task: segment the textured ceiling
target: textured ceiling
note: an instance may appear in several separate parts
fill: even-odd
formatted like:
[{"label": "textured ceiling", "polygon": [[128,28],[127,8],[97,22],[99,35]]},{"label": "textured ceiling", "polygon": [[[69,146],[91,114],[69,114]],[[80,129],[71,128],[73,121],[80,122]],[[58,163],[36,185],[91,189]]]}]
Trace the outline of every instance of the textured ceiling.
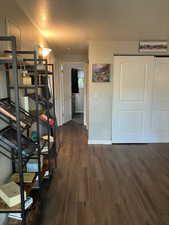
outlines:
[{"label": "textured ceiling", "polygon": [[128,41],[145,39],[154,40],[169,39],[169,0],[88,0],[17,0],[18,3],[32,21],[39,29],[53,47],[64,53],[68,52],[80,54],[83,53],[87,53],[88,40],[107,41],[112,41],[110,40],[121,41],[125,40]]}]

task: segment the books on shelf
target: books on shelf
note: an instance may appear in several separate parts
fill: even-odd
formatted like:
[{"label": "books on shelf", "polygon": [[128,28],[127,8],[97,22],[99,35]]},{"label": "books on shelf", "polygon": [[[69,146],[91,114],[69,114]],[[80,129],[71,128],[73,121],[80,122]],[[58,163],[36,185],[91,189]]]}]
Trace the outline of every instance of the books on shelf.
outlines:
[{"label": "books on shelf", "polygon": [[[0,113],[12,120],[16,122],[16,107],[14,102],[13,101],[9,101],[9,99],[7,98],[3,99],[1,99],[0,102]],[[33,121],[33,119],[28,112],[23,109],[24,108],[19,107],[20,115],[20,124],[22,128],[24,128],[28,126],[31,126]]]},{"label": "books on shelf", "polygon": [[41,153],[45,153],[48,152],[48,145],[47,142],[43,148],[42,147]]},{"label": "books on shelf", "polygon": [[50,150],[51,150],[52,147],[54,142],[54,139],[51,135],[50,138],[50,143],[48,143],[47,139],[48,141],[48,136],[43,136],[42,138],[45,142],[45,143],[42,148],[41,151],[41,153],[46,153]]},{"label": "books on shelf", "polygon": [[22,220],[21,213],[9,213],[8,216],[9,218],[19,220],[21,221]]},{"label": "books on shelf", "polygon": [[29,100],[28,96],[24,96],[20,98],[21,105],[24,109],[25,111],[29,112],[30,110],[29,104]]},{"label": "books on shelf", "polygon": [[[34,173],[25,173],[23,174],[24,178],[24,183],[32,183],[34,179],[36,174]],[[16,173],[12,174],[12,176],[10,177],[10,181],[12,181],[16,183],[19,183],[20,182],[19,175],[18,173]]]},{"label": "books on shelf", "polygon": [[[4,105],[0,104],[0,112],[9,118],[15,121],[16,121],[16,117],[17,116],[13,115],[13,112],[12,114],[10,110],[9,112],[9,109]],[[23,128],[26,127],[26,123],[25,123],[21,121],[20,120],[20,124]]]},{"label": "books on shelf", "polygon": [[[8,182],[10,183],[0,185],[0,196],[3,201],[10,207],[12,207],[20,203],[21,202],[20,189],[19,185],[18,185],[14,182]],[[26,200],[26,192],[24,192],[25,198]]]},{"label": "books on shelf", "polygon": [[[14,149],[16,155],[17,153],[18,155],[18,146],[17,133],[16,129],[13,128],[9,126],[0,131],[0,140],[11,148]],[[36,146],[33,141],[29,138],[24,136],[25,135],[21,135],[21,143],[22,153],[23,157],[26,157],[32,154],[36,151]]]},{"label": "books on shelf", "polygon": [[[9,212],[8,217],[11,218],[18,220],[22,220],[21,213],[10,213]],[[31,197],[27,197],[27,199],[25,201],[25,209],[26,211],[29,207],[30,209],[30,207],[33,203],[33,198]]]}]

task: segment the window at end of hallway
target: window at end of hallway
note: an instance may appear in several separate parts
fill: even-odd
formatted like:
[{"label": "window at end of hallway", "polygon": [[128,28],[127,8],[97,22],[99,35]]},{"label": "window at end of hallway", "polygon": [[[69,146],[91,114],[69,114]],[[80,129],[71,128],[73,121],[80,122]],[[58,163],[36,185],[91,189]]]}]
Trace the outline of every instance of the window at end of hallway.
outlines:
[{"label": "window at end of hallway", "polygon": [[79,88],[84,88],[84,72],[82,71],[78,71],[78,84]]}]

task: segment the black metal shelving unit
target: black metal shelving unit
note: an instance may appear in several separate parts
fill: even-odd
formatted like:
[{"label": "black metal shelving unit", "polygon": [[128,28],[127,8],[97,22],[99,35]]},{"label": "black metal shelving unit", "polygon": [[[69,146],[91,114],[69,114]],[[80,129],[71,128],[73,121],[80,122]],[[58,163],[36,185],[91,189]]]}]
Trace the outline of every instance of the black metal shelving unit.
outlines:
[{"label": "black metal shelving unit", "polygon": [[[52,88],[53,86],[52,101],[53,106],[50,112],[50,106],[49,101],[47,102],[48,114],[47,113],[48,119],[48,124],[49,122],[50,115],[54,121],[54,125],[51,128],[51,133],[53,137],[54,141],[52,146],[50,146],[50,141],[48,141],[48,149],[50,149],[50,152],[48,154],[48,159],[49,161],[54,158],[55,160],[55,167],[57,167],[57,162],[56,160],[59,148],[59,145],[57,145],[57,139],[56,141],[57,133],[57,122],[55,108],[55,93],[54,72],[54,65],[52,64],[48,64],[46,60],[45,64],[46,66],[46,75],[51,76],[52,76]],[[52,168],[50,168],[50,174],[49,174],[51,177],[53,170],[52,172]],[[48,139],[50,134],[49,131],[50,131],[48,128]],[[48,95],[47,98],[49,97]]]},{"label": "black metal shelving unit", "polygon": [[[11,92],[13,90],[15,90],[15,84],[11,85],[10,78],[10,72],[11,66],[10,64],[6,65],[7,89],[8,96],[8,101],[10,106],[13,105],[13,107],[19,108],[20,120],[24,117],[24,120],[28,115],[30,119],[31,117],[31,124],[29,121],[29,124],[23,128],[22,124],[20,124],[21,130],[23,133],[26,129],[27,134],[26,134],[29,138],[30,134],[30,129],[34,122],[36,123],[37,140],[36,145],[36,152],[34,152],[38,161],[38,170],[37,175],[39,179],[39,187],[40,189],[41,179],[41,163],[40,156],[41,158],[40,139],[40,128],[38,116],[39,116],[39,105],[37,101],[38,89],[40,88],[44,88],[44,85],[40,85],[38,84],[37,75],[37,59],[36,52],[34,51],[16,51],[16,56],[32,56],[32,59],[34,63],[33,66],[34,85],[24,85],[20,84],[19,79],[20,81],[20,74],[18,74],[18,82],[17,86],[19,98],[20,96],[20,90],[22,90],[23,91],[25,96],[26,96],[30,89],[35,91],[36,100],[35,105],[36,110],[34,111],[36,112],[34,117],[32,117],[31,113],[30,113],[26,111],[21,107],[20,106],[20,101],[19,104],[16,104],[16,101],[14,102],[11,101],[12,97]],[[17,62],[16,69],[18,72],[18,69],[22,68],[22,65],[20,65]],[[7,51],[5,52],[12,55],[12,51]],[[33,154],[29,155],[29,159],[31,158]],[[15,167],[13,167],[13,172],[15,172]],[[15,159],[14,156],[13,159]]]},{"label": "black metal shelving unit", "polygon": [[[35,96],[34,94],[28,94],[28,97],[32,99],[34,101],[36,101],[36,96],[38,104],[42,106],[41,114],[45,113],[46,119],[45,121],[40,118],[42,117],[39,117],[40,121],[39,119],[41,125],[46,127],[47,128],[47,132],[46,134],[47,138],[46,143],[48,148],[48,152],[44,153],[40,153],[48,160],[48,165],[49,175],[45,177],[51,179],[53,173],[53,169],[57,167],[57,156],[59,147],[59,143],[58,145],[56,140],[57,132],[57,123],[55,111],[55,91],[54,84],[55,86],[54,79],[54,65],[52,64],[48,64],[47,59],[40,59],[36,60],[38,61],[37,68],[39,64],[44,69],[37,69],[37,72],[38,82],[42,84],[40,85],[44,85],[44,89],[46,93],[45,96],[39,95]],[[49,78],[51,75],[52,89],[51,93],[50,94],[49,87]],[[28,71],[32,72],[31,68],[33,68],[33,64],[29,64],[31,65],[27,66]],[[25,62],[32,62],[32,59],[24,59]],[[53,142],[51,143],[50,139],[51,135],[53,138]],[[39,81],[42,81],[41,78],[43,78],[43,83],[43,84]],[[51,123],[52,120],[52,125]]]},{"label": "black metal shelving unit", "polygon": [[[11,57],[0,59],[0,64],[3,64],[5,69],[6,74],[7,98],[0,99],[0,120],[1,120],[8,125],[0,131],[0,147],[2,147],[4,151],[0,151],[0,154],[2,154],[12,161],[13,174],[18,169],[20,181],[19,181],[21,197],[21,205],[11,208],[4,206],[0,198],[0,213],[8,213],[12,212],[21,213],[22,220],[21,225],[27,225],[26,218],[27,212],[25,208],[24,189],[25,185],[24,180],[24,173],[26,170],[26,166],[30,159],[37,159],[38,165],[38,172],[36,173],[38,178],[38,184],[37,189],[40,190],[44,177],[45,171],[49,171],[49,174],[45,178],[51,179],[53,171],[56,166],[56,162],[59,145],[57,145],[56,138],[57,120],[56,122],[55,107],[54,78],[54,68],[53,64],[48,64],[47,59],[38,59],[35,51],[16,51],[16,37],[0,37],[0,41],[7,41],[11,42],[11,51],[5,51],[12,56]],[[20,91],[35,103],[35,112],[28,112],[20,106]],[[20,84],[20,74],[18,74],[18,69],[24,68],[31,74],[33,82],[31,85],[26,85]],[[37,138],[36,142],[33,142],[30,137],[30,131],[34,123],[36,123],[36,128]],[[48,161],[47,166],[41,167],[41,159],[42,155]],[[23,58],[24,65],[19,65],[18,55],[23,57],[25,55],[30,57]],[[52,93],[49,93],[49,76],[52,76]],[[48,151],[44,153],[42,150],[45,145],[47,145]],[[12,72],[13,80],[13,85],[10,81],[10,71]],[[40,119],[43,113],[47,119],[45,121]],[[41,133],[43,133],[43,129],[45,129],[43,136],[45,135],[45,140],[41,138]],[[14,91],[15,98],[13,99],[13,94],[10,93]],[[41,94],[45,89],[45,96]],[[53,137],[53,140],[51,144],[51,137]],[[42,69],[38,69],[41,65]],[[16,170],[16,162],[18,167]]]},{"label": "black metal shelving unit", "polygon": [[[22,219],[22,224],[25,225],[26,223],[25,203],[24,194],[24,185],[23,166],[22,146],[21,139],[21,125],[20,121],[21,121],[20,115],[19,100],[19,90],[18,86],[19,86],[18,78],[17,63],[16,44],[16,38],[11,36],[12,37],[0,37],[0,41],[7,41],[11,43],[12,53],[12,57],[10,58],[4,59],[0,59],[0,64],[4,64],[6,67],[8,63],[9,64],[10,64],[12,68],[12,72],[14,80],[14,84],[15,102],[15,119],[10,118],[8,123],[12,125],[11,121],[15,121],[16,122],[17,140],[18,163],[18,167],[20,180],[20,187],[21,203],[19,206],[15,207],[12,209],[5,206],[4,206],[1,201],[0,208],[0,213],[7,213],[14,212],[21,213]],[[11,152],[11,156],[12,160],[14,160],[13,153],[13,149]]]}]

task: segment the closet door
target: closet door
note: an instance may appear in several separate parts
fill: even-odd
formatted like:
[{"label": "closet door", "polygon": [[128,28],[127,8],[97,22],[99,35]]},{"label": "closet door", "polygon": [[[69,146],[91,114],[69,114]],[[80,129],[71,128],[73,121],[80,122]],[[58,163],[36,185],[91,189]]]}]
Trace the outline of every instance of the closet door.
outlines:
[{"label": "closet door", "polygon": [[153,88],[152,107],[151,126],[152,142],[169,142],[169,58],[154,58],[154,65],[153,84]]},{"label": "closet door", "polygon": [[113,89],[113,99],[112,122],[112,143],[146,143],[150,141],[151,137],[150,131],[151,121],[151,113],[152,91],[152,68],[154,57],[148,56],[115,56],[114,59]]}]

